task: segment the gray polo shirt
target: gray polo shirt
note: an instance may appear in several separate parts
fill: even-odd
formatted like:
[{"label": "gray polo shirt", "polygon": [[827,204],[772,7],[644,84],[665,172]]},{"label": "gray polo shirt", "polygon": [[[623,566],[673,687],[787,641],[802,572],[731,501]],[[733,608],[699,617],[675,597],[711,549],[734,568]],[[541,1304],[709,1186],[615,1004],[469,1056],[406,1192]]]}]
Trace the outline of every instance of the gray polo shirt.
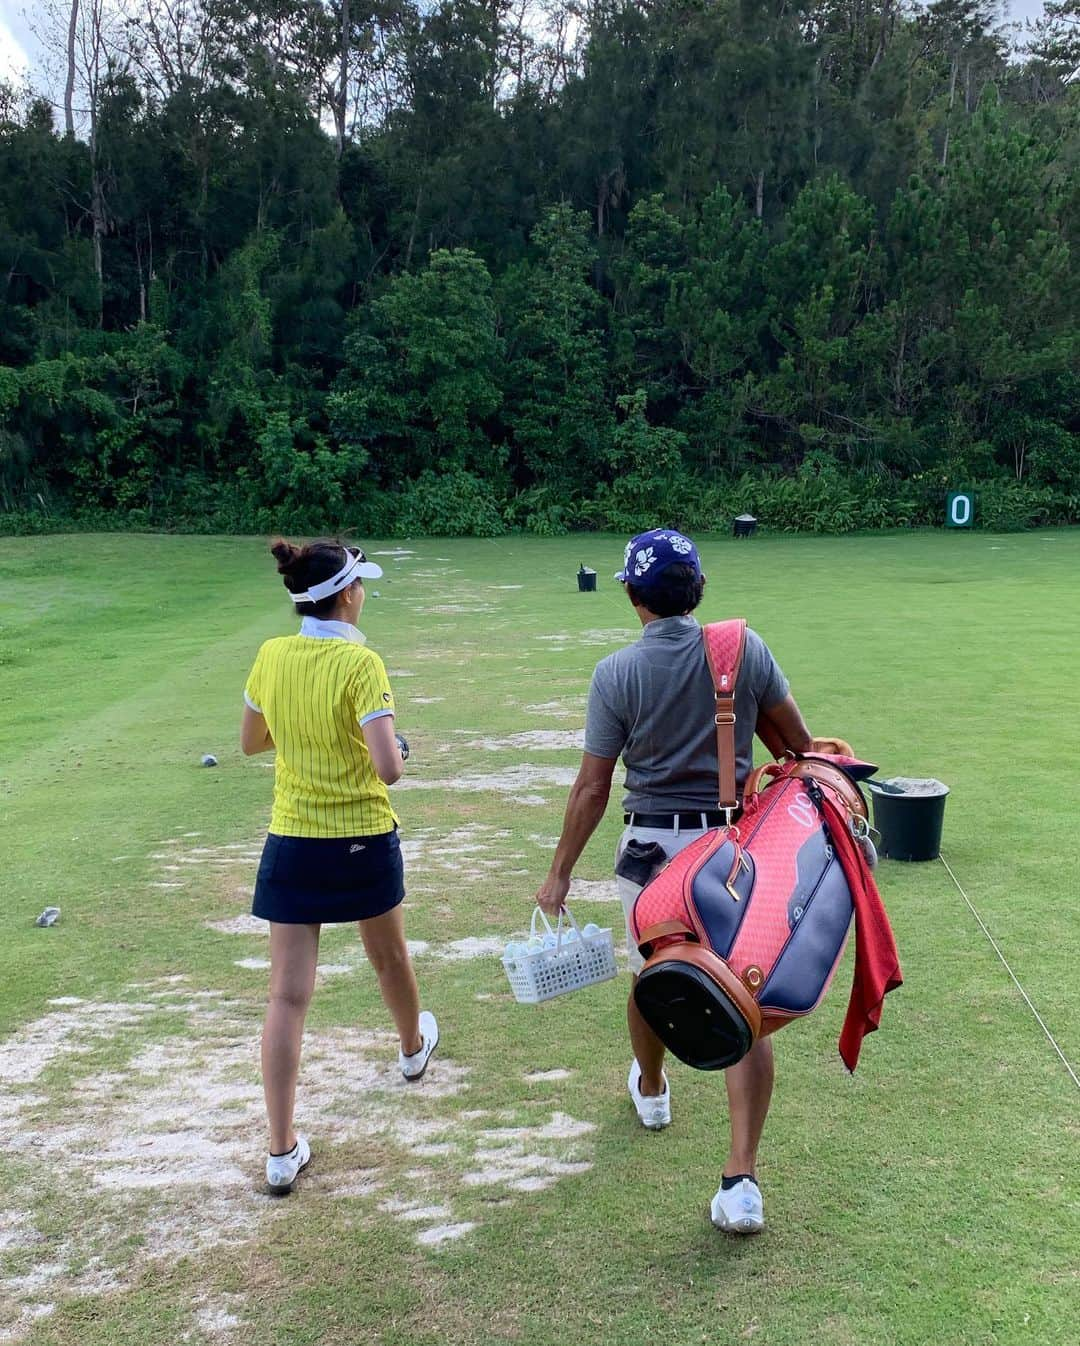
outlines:
[{"label": "gray polo shirt", "polygon": [[[601,660],[594,671],[588,699],[584,746],[587,753],[608,759],[622,756],[626,770],[625,811],[647,812],[716,809],[718,781],[714,690],[706,659],[700,625],[693,615],[657,619],[644,626],[641,639]],[[735,699],[736,778],[740,790],[752,766],[752,746],[758,707],[771,708],[788,696],[789,684],[762,638],[748,628]]]}]

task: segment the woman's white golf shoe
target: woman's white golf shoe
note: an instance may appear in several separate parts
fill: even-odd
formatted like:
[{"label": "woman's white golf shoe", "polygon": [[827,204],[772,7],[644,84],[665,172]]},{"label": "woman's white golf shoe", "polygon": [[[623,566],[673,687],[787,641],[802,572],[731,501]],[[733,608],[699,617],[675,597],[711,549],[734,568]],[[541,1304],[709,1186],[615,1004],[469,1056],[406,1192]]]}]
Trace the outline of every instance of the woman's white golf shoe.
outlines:
[{"label": "woman's white golf shoe", "polygon": [[310,1162],[311,1155],[309,1143],[304,1136],[298,1134],[294,1148],[283,1155],[268,1155],[266,1167],[267,1182],[271,1192],[276,1195],[284,1195],[290,1192],[297,1176]]},{"label": "woman's white golf shoe", "polygon": [[426,1070],[431,1056],[439,1042],[439,1029],[434,1015],[428,1011],[420,1011],[418,1025],[422,1038],[422,1045],[416,1053],[408,1056],[399,1051],[399,1066],[406,1081],[411,1082],[419,1080]]}]

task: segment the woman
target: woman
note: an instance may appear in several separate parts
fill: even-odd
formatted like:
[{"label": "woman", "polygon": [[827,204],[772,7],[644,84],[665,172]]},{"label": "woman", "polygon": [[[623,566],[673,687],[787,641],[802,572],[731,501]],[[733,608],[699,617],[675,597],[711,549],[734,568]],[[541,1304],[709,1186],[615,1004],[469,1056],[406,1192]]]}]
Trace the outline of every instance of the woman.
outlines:
[{"label": "woman", "polygon": [[261,1060],[270,1134],[267,1180],[272,1192],[286,1194],[311,1157],[307,1139],[293,1130],[293,1114],[303,1026],[314,984],[321,924],[355,920],[400,1039],[399,1066],[407,1082],[420,1079],[439,1040],[435,1016],[420,1011],[417,986],[405,941],[401,905],[405,884],[395,816],[386,789],[403,774],[403,757],[395,734],[393,697],[382,660],[366,644],[356,625],[366,600],[363,581],[383,574],[360,550],[323,540],[299,548],[280,539],[270,547],[302,623],[299,635],[271,639],[261,646],[245,688],[241,746],[246,755],[276,750],[273,814],[255,885],[253,914],[270,922],[270,994],[262,1039]]}]

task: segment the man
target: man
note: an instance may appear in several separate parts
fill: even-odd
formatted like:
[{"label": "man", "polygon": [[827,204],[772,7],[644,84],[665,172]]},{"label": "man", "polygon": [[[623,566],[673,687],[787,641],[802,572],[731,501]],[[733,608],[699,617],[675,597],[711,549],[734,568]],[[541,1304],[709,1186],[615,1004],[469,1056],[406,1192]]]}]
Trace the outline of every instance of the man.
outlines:
[{"label": "man", "polygon": [[[619,860],[629,839],[658,843],[670,858],[724,818],[717,810],[718,772],[714,690],[697,619],[691,615],[701,602],[705,582],[695,545],[676,530],[658,529],[637,536],[627,545],[623,570],[617,575],[643,627],[641,639],[600,661],[594,672],[589,694],[582,764],[569,796],[562,832],[547,878],[536,896],[546,913],[557,914],[567,895],[573,868],[606,810],[615,763],[621,754],[626,770],[625,829],[616,857],[617,886],[627,920],[629,958],[635,983],[643,962],[630,935],[629,917],[641,886],[618,873]],[[757,1150],[771,1098],[774,1070],[771,1038],[762,1038],[746,1057],[725,1072],[732,1135],[720,1187],[710,1205],[715,1227],[734,1233],[757,1233],[764,1225],[762,1196],[756,1180]],[[809,751],[812,739],[780,669],[761,637],[748,628],[735,699],[736,777],[740,794],[752,766],[752,743],[759,711],[766,712],[776,734],[793,751]],[[670,1089],[663,1067],[664,1047],[639,1014],[631,992],[627,1014],[633,1057],[627,1089],[643,1126],[658,1131],[671,1123]]]}]

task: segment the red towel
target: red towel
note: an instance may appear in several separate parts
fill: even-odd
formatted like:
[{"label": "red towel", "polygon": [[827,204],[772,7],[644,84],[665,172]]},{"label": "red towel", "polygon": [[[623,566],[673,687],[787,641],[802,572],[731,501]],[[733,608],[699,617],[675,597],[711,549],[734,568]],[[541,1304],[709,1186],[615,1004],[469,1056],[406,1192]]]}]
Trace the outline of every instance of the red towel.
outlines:
[{"label": "red towel", "polygon": [[831,840],[850,887],[855,910],[856,934],[854,978],[847,1012],[839,1039],[839,1052],[847,1069],[854,1072],[864,1036],[878,1028],[885,995],[902,985],[902,975],[894,936],[879,892],[866,860],[851,834],[843,814],[823,790],[820,805],[828,826]]}]

